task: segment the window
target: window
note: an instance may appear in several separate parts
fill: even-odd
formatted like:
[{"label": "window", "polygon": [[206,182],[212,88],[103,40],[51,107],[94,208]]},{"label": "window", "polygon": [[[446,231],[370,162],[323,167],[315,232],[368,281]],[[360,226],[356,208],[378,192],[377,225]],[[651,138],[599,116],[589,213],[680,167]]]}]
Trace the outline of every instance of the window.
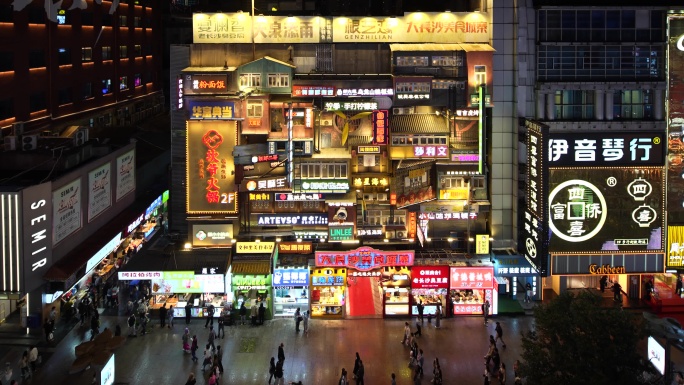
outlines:
[{"label": "window", "polygon": [[441,176],[439,180],[440,184],[439,187],[442,189],[458,188],[467,187],[467,185],[463,177],[453,176]]},{"label": "window", "polygon": [[137,58],[138,57],[142,56],[142,50],[141,45],[134,45],[134,54]]},{"label": "window", "polygon": [[359,167],[373,167],[380,166],[380,155],[366,154],[362,154],[364,155],[358,155],[357,158],[357,163]]},{"label": "window", "polygon": [[263,106],[262,101],[258,100],[253,101],[248,99],[247,104],[247,116],[253,118],[259,118],[263,117]]},{"label": "window", "polygon": [[280,74],[269,74],[267,75],[268,81],[268,86],[271,87],[289,87],[290,82],[289,81],[289,75],[287,74],[282,74],[278,73]]},{"label": "window", "polygon": [[13,99],[7,99],[5,100],[0,100],[0,120],[4,120],[15,116],[14,115]]},{"label": "window", "polygon": [[127,46],[123,45],[121,46],[119,46],[119,58],[126,58],[128,57]]},{"label": "window", "polygon": [[451,87],[455,87],[453,88],[464,90],[465,88],[465,81],[448,80],[442,79],[433,79],[432,82],[432,89],[448,89]]},{"label": "window", "polygon": [[617,120],[630,120],[653,119],[653,90],[625,90],[623,91],[615,91],[613,99],[613,106],[614,118]]},{"label": "window", "polygon": [[110,94],[112,91],[112,84],[111,79],[105,79],[103,80],[102,81],[102,94]]},{"label": "window", "polygon": [[560,90],[555,92],[555,103],[556,119],[561,120],[586,120],[594,118],[594,91],[570,90]]},{"label": "window", "polygon": [[29,24],[45,24],[45,9],[42,7],[30,6],[29,9]]},{"label": "window", "polygon": [[255,73],[244,73],[240,75],[239,80],[239,84],[240,88],[249,87],[261,87],[261,74]]},{"label": "window", "polygon": [[87,61],[92,61],[92,47],[83,47],[82,50],[82,61],[86,62]]},{"label": "window", "polygon": [[110,60],[112,59],[111,48],[110,46],[103,46],[102,49],[102,60]]},{"label": "window", "polygon": [[142,78],[141,74],[135,74],[134,77],[134,87],[137,87],[142,85]]},{"label": "window", "polygon": [[429,61],[427,56],[398,56],[396,62],[397,60],[397,66],[402,67],[421,67],[419,66],[425,67],[429,65]]},{"label": "window", "polygon": [[46,109],[46,101],[44,93],[37,93],[39,94],[34,94],[30,96],[30,101],[29,99],[30,107],[30,112],[34,112],[44,110]]},{"label": "window", "polygon": [[396,85],[396,93],[430,93],[430,83],[424,82],[397,82]]},{"label": "window", "polygon": [[471,177],[470,183],[472,189],[480,189],[485,188],[485,178],[483,177]]},{"label": "window", "polygon": [[58,92],[58,105],[64,105],[72,102],[72,89],[70,88],[66,88],[64,89],[60,89]]},{"label": "window", "polygon": [[59,48],[58,51],[58,65],[66,65],[71,64],[71,58],[70,49],[68,48]]},{"label": "window", "polygon": [[87,82],[83,84],[82,89],[82,99],[88,99],[93,97],[93,91],[92,82]]},{"label": "window", "polygon": [[13,22],[13,9],[12,5],[8,4],[3,4],[1,5],[0,6],[0,22]]},{"label": "window", "polygon": [[112,15],[106,12],[107,13],[102,14],[102,25],[105,26],[113,26],[113,19]]},{"label": "window", "polygon": [[483,84],[487,84],[486,70],[486,66],[484,65],[475,65],[474,68],[474,73],[476,84],[482,85]]},{"label": "window", "polygon": [[128,89],[128,77],[126,76],[121,76],[119,79],[119,89],[122,90]]},{"label": "window", "polygon": [[[270,203],[272,203],[268,200],[252,200],[254,201],[250,201],[251,209],[255,211],[256,212],[260,212],[263,210],[270,210]],[[282,202],[277,202],[280,203]]]},{"label": "window", "polygon": [[127,16],[125,15],[119,15],[119,26],[122,27],[126,27],[128,23],[127,22]]},{"label": "window", "polygon": [[13,71],[14,67],[14,56],[12,52],[0,52],[0,72],[11,71]]},{"label": "window", "polygon": [[446,67],[463,66],[463,56],[432,56],[432,66],[441,66]]},{"label": "window", "polygon": [[317,178],[340,179],[344,179],[348,178],[347,163],[301,163],[300,168],[301,178]]},{"label": "window", "polygon": [[139,28],[137,27],[141,27],[141,18],[137,16],[135,17],[134,18],[134,27]]},{"label": "window", "polygon": [[384,210],[368,209],[366,216],[366,223],[370,225],[376,225],[401,224],[405,223],[406,214],[406,210]]},{"label": "window", "polygon": [[82,10],[81,13],[81,24],[84,25],[92,26],[93,24],[93,13],[88,11]]}]

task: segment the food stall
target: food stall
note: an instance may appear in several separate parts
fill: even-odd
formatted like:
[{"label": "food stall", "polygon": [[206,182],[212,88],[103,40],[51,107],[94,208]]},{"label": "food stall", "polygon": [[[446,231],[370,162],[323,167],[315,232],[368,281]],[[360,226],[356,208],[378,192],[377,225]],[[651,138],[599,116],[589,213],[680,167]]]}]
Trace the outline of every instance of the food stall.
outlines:
[{"label": "food stall", "polygon": [[487,299],[490,303],[489,314],[494,315],[498,313],[498,285],[495,279],[493,267],[479,267],[453,266],[450,272],[450,294],[453,305],[453,315],[482,315],[482,306]]},{"label": "food stall", "polygon": [[304,311],[309,309],[309,268],[276,268],[273,275],[274,305],[274,317],[293,317],[297,308],[299,308]]},{"label": "food stall", "polygon": [[422,303],[424,307],[423,312],[424,316],[435,314],[439,306],[441,314],[445,316],[446,303],[449,285],[449,266],[430,266],[413,266],[411,269],[411,292],[412,296],[411,307],[411,315],[418,316],[418,304]]},{"label": "food stall", "polygon": [[266,308],[265,315],[265,320],[272,319],[272,279],[270,262],[267,260],[259,261],[233,261],[231,268],[231,290],[233,297],[233,313],[238,313],[242,303],[244,303],[249,315],[252,307],[255,306],[259,307],[262,302]]},{"label": "food stall", "polygon": [[405,316],[409,314],[409,310],[411,290],[411,271],[409,267],[388,267],[382,268],[381,277],[381,285],[384,293],[383,300],[383,315],[386,317],[401,316]]},{"label": "food stall", "polygon": [[346,268],[340,268],[336,269],[328,268],[315,268],[311,273],[311,317],[325,317],[340,318],[344,316],[345,296]]}]

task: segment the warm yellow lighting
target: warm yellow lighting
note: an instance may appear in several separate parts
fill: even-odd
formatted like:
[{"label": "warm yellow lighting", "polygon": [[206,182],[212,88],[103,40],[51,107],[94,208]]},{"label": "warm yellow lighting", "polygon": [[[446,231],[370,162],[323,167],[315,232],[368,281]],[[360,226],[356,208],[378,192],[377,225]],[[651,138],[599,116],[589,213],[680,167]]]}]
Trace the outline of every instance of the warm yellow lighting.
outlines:
[{"label": "warm yellow lighting", "polygon": [[448,242],[453,242],[454,240],[455,239],[450,237],[446,240],[448,240]]},{"label": "warm yellow lighting", "polygon": [[256,243],[260,243],[260,239],[256,239],[255,242]]},{"label": "warm yellow lighting", "polygon": [[276,241],[277,242],[281,242],[282,240],[280,237],[276,238],[275,242]]},{"label": "warm yellow lighting", "polygon": [[432,240],[432,239],[428,237],[427,239],[426,237],[426,241],[428,242],[431,242]]},{"label": "warm yellow lighting", "polygon": [[384,241],[382,242],[388,243],[389,241],[390,240],[386,238],[382,240]]},{"label": "warm yellow lighting", "polygon": [[302,242],[302,238],[297,238],[297,242],[301,243]]},{"label": "warm yellow lighting", "polygon": [[184,247],[187,251],[188,250],[192,248],[192,244],[190,242],[186,242],[184,245]]},{"label": "warm yellow lighting", "polygon": [[236,243],[236,239],[231,239],[231,243],[234,243],[232,244]]}]

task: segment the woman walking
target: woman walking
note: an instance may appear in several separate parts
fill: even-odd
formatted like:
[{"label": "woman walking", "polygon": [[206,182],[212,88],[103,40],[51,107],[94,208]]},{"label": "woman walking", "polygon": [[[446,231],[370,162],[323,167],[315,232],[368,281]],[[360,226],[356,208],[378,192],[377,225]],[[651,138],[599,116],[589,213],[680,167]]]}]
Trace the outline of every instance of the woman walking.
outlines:
[{"label": "woman walking", "polygon": [[268,380],[269,385],[271,384],[271,381],[275,373],[276,366],[274,357],[271,357],[269,368],[269,382]]},{"label": "woman walking", "polygon": [[196,352],[198,349],[197,335],[193,335],[192,340],[191,351],[192,355],[192,359],[195,363],[199,360],[198,359],[196,355]]},{"label": "woman walking", "polygon": [[435,315],[435,328],[440,328],[441,322],[441,310],[439,304],[436,308]]},{"label": "woman walking", "polygon": [[194,373],[191,372],[185,385],[196,385],[196,381]]},{"label": "woman walking", "polygon": [[183,335],[182,338],[183,347],[182,345],[183,350],[185,353],[189,353],[190,351],[190,342],[189,329],[187,328],[186,327]]}]

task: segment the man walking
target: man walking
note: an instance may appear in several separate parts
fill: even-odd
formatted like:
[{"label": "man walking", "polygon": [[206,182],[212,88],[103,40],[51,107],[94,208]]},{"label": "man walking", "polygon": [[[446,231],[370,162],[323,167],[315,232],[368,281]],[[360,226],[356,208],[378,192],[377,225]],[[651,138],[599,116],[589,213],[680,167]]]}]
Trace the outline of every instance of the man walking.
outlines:
[{"label": "man walking", "polygon": [[281,343],[278,348],[278,361],[280,362],[284,362],[285,358],[284,351],[284,345],[281,341]]},{"label": "man walking", "polygon": [[207,319],[205,323],[205,329],[209,325],[213,327],[213,323],[214,311],[215,308],[213,304],[209,304],[209,305],[207,308]]},{"label": "man walking", "polygon": [[495,329],[496,333],[496,337],[495,341],[496,341],[500,340],[503,348],[506,348],[506,345],[502,337],[503,332],[500,323],[497,320]]},{"label": "man walking", "polygon": [[190,302],[188,302],[185,307],[185,319],[186,325],[188,325],[190,324],[191,316],[191,311],[192,307]]},{"label": "man walking", "polygon": [[165,325],[168,313],[168,308],[167,310],[165,303],[159,310],[160,324],[160,328],[163,328],[167,325]]},{"label": "man walking", "polygon": [[365,371],[364,366],[362,361],[360,361],[358,370],[356,374],[356,385],[365,385],[364,380]]},{"label": "man walking", "polygon": [[401,342],[403,344],[407,344],[407,340],[408,341],[411,334],[411,330],[408,322],[405,322],[404,334],[403,338]]},{"label": "man walking", "polygon": [[423,323],[423,319],[424,305],[422,304],[422,300],[420,300],[417,306],[418,316],[419,319],[421,323]]},{"label": "man walking", "polygon": [[214,350],[216,349],[215,346],[214,342],[216,338],[216,335],[213,329],[213,326],[210,326],[209,331],[208,341],[208,345],[211,345],[213,351]]},{"label": "man walking", "polygon": [[482,306],[483,315],[484,319],[484,324],[485,326],[488,325],[488,318],[489,314],[490,304],[488,300],[485,300],[485,302]]}]

